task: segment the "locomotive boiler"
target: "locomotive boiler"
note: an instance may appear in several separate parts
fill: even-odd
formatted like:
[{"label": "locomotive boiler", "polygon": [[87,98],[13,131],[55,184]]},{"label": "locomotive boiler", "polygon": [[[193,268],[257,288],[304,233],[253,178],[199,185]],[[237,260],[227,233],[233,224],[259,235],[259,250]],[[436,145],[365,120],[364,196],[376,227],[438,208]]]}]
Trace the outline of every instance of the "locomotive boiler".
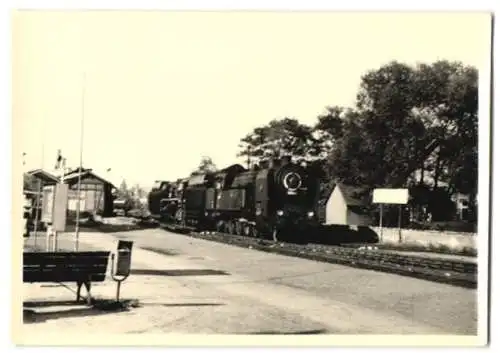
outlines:
[{"label": "locomotive boiler", "polygon": [[[214,230],[232,234],[259,237],[271,237],[275,240],[299,240],[296,236],[304,236],[309,228],[318,225],[315,209],[319,188],[318,178],[308,172],[306,168],[292,162],[290,157],[262,162],[249,170],[238,164],[233,165],[213,173],[192,174],[187,180],[178,181],[174,184],[166,182],[161,188],[161,184],[150,193],[150,212],[158,217],[201,230]],[[167,205],[175,205],[168,212]],[[175,216],[171,215],[175,206]],[[171,193],[175,189],[177,193]]]}]

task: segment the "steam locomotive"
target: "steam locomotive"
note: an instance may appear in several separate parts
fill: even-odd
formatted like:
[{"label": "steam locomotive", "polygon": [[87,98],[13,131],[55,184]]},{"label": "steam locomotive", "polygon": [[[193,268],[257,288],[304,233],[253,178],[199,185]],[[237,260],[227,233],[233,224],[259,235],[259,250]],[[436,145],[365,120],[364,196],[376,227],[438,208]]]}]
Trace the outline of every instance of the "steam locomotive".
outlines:
[{"label": "steam locomotive", "polygon": [[319,178],[310,173],[305,167],[291,161],[289,155],[282,158],[264,161],[248,170],[238,163],[216,172],[193,174],[189,177],[172,182],[166,181],[157,181],[148,196],[148,207],[151,214],[161,222],[191,227],[199,231],[208,231],[213,230],[232,234],[266,238],[271,236],[275,241],[298,240],[295,236],[304,234],[309,229],[318,225],[315,209],[319,192]]}]

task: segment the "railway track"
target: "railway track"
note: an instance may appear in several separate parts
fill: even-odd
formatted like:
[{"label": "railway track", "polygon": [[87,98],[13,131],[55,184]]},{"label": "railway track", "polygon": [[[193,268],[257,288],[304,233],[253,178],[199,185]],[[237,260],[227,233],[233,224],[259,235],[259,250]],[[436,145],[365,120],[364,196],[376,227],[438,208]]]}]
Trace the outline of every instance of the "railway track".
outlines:
[{"label": "railway track", "polygon": [[389,251],[379,250],[358,249],[350,247],[315,244],[276,243],[272,241],[217,232],[195,232],[190,229],[161,224],[160,228],[198,238],[236,246],[250,248],[262,251],[323,262],[339,264],[366,269],[391,273],[469,288],[477,288],[477,264],[453,259],[435,258],[425,258],[417,256],[397,254]]}]

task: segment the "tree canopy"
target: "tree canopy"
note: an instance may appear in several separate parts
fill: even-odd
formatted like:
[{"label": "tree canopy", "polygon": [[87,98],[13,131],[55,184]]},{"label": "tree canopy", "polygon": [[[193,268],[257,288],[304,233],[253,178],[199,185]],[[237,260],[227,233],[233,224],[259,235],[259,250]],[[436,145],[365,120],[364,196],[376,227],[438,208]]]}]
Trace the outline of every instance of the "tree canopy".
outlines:
[{"label": "tree canopy", "polygon": [[273,157],[280,157],[283,155],[290,155],[297,160],[306,160],[319,154],[316,143],[316,139],[312,135],[314,129],[306,125],[299,123],[297,119],[286,117],[280,120],[275,119],[265,126],[258,127],[241,139],[240,150],[237,156],[245,156],[259,159]]},{"label": "tree canopy", "polygon": [[192,175],[196,175],[215,172],[217,168],[211,157],[205,156],[203,156],[197,168],[192,174]]},{"label": "tree canopy", "polygon": [[362,76],[354,108],[349,108],[333,105],[327,106],[325,112],[317,117],[316,123],[312,126],[301,123],[295,118],[285,117],[255,128],[242,138],[238,155],[250,157],[253,161],[285,154],[290,155],[297,161],[307,161],[324,172],[324,183],[331,184],[337,181],[368,188],[383,187],[411,187],[428,184],[431,190],[445,189],[448,194],[459,192],[471,195],[477,193],[478,161],[478,70],[460,63],[442,60],[430,64],[422,63],[412,66],[394,61],[367,72]]}]

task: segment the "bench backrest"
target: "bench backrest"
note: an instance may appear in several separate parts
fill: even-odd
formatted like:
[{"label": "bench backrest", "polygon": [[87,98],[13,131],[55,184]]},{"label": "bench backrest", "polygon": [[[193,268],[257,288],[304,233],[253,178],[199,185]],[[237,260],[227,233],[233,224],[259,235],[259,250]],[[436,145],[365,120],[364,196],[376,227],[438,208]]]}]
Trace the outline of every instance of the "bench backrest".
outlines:
[{"label": "bench backrest", "polygon": [[101,282],[105,279],[110,253],[110,251],[91,251],[87,252],[27,252],[23,253],[23,282],[63,282],[84,281]]}]

